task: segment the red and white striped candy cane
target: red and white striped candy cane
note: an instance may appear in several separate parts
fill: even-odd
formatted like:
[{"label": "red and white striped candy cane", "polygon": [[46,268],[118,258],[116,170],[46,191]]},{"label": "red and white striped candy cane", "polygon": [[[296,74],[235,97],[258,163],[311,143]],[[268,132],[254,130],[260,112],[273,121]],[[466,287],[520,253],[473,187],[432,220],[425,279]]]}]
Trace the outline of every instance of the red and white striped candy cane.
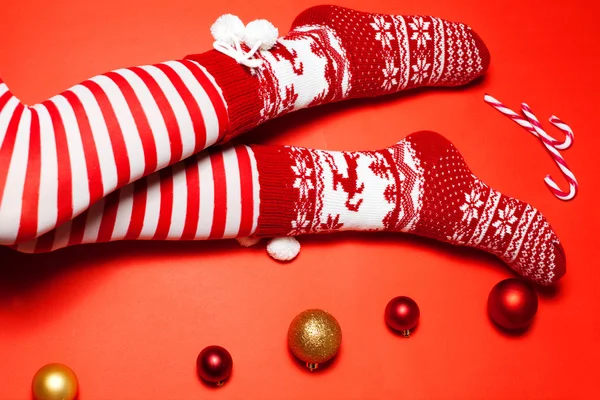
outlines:
[{"label": "red and white striped candy cane", "polygon": [[569,191],[562,191],[551,176],[547,175],[544,180],[553,194],[558,198],[565,201],[570,200],[574,198],[578,189],[578,183],[573,173],[569,168],[566,162],[559,152],[559,150],[563,150],[568,148],[573,144],[574,136],[572,129],[557,117],[553,115],[550,119],[551,123],[562,131],[565,135],[565,140],[561,142],[547,134],[543,129],[539,121],[527,104],[522,103],[522,110],[528,119],[525,119],[491,96],[486,94],[484,100],[496,109],[523,127],[532,134],[540,139],[546,148],[551,154],[567,180],[569,184]]},{"label": "red and white striped candy cane", "polygon": [[555,139],[546,133],[541,127],[541,125],[535,116],[531,112],[531,115],[537,123],[538,130],[533,122],[529,121],[513,111],[491,96],[486,94],[484,100],[489,104],[537,137],[544,136],[556,149],[561,150],[569,148],[572,144],[574,137],[573,132],[571,128],[554,115],[550,118],[550,122],[564,132],[566,136],[564,141],[562,142]]},{"label": "red and white striped candy cane", "polygon": [[549,120],[553,125],[562,131],[565,135],[565,140],[562,146],[555,145],[554,147],[560,150],[563,150],[568,148],[571,146],[574,139],[574,134],[572,130],[569,126],[556,116],[552,115]]},{"label": "red and white striped candy cane", "polygon": [[[530,108],[526,103],[522,103],[522,110],[533,127],[538,136],[551,144],[556,150],[565,150],[571,146],[574,138],[571,128],[555,116],[553,116],[548,120],[560,129],[565,133],[565,138],[564,142],[560,142],[549,135],[544,131],[539,121]],[[560,127],[556,121],[560,121],[561,125]]]}]

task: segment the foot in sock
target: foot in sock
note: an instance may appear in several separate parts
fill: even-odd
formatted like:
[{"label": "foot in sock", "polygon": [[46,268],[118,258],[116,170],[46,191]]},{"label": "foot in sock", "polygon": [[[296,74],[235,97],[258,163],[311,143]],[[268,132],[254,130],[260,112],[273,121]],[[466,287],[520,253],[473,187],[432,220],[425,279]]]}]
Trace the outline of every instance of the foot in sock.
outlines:
[{"label": "foot in sock", "polygon": [[488,51],[477,35],[467,26],[431,17],[370,14],[332,6],[319,6],[306,10],[295,21],[289,34],[281,38],[272,50],[259,52],[264,65],[253,70],[215,50],[156,65],[121,69],[94,77],[38,105],[25,107],[0,80],[0,244],[16,244],[32,239],[70,220],[113,191],[140,178],[186,158],[218,142],[222,143],[276,116],[298,109],[350,98],[376,96],[420,86],[455,86],[469,82],[486,72],[489,61]]},{"label": "foot in sock", "polygon": [[278,40],[272,49],[257,53],[264,65],[253,70],[242,68],[228,56],[211,52],[186,57],[206,67],[222,89],[230,114],[230,127],[225,138],[237,135],[266,121],[291,111],[346,99],[380,96],[418,87],[433,86],[458,86],[466,84],[483,75],[489,67],[490,55],[482,39],[468,26],[429,16],[403,16],[362,12],[338,6],[323,5],[308,8],[295,19],[289,33]]},{"label": "foot in sock", "polygon": [[296,147],[264,146],[238,146],[213,149],[125,187],[97,203],[86,213],[36,240],[21,244],[16,249],[25,252],[46,252],[74,244],[123,240],[196,240],[243,237],[277,237],[345,231],[401,231],[460,245],[473,247],[495,254],[517,273],[540,284],[553,284],[565,274],[566,262],[563,250],[556,235],[543,215],[526,203],[504,195],[492,189],[472,174],[461,155],[449,141],[434,132],[419,132],[409,136],[392,147],[379,151],[345,152],[314,150]]}]

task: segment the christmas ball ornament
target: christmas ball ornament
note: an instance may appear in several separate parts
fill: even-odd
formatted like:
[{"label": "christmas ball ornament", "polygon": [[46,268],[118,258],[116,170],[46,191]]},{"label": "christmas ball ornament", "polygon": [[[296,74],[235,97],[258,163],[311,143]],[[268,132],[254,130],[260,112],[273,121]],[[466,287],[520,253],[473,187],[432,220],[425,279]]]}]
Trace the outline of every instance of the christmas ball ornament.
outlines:
[{"label": "christmas ball ornament", "polygon": [[405,337],[410,337],[411,330],[413,330],[416,326],[420,317],[420,310],[416,302],[411,298],[404,296],[399,296],[390,300],[387,305],[384,313],[385,321],[390,328],[401,333]]},{"label": "christmas ball ornament", "polygon": [[501,327],[510,330],[521,329],[530,325],[538,309],[538,299],[534,290],[530,284],[522,279],[514,278],[510,278],[500,282],[493,287],[488,298],[488,312],[492,320]]},{"label": "christmas ball ornament", "polygon": [[197,371],[199,376],[206,381],[215,384],[220,387],[223,386],[224,382],[230,375],[232,370],[233,362],[231,355],[226,349],[220,346],[213,345],[205,348],[201,351],[197,359]]},{"label": "christmas ball ornament", "polygon": [[44,366],[37,371],[32,381],[32,394],[34,400],[72,400],[76,399],[78,392],[78,380],[75,374],[70,368],[65,365],[56,363],[52,363]]},{"label": "christmas ball ornament", "polygon": [[307,367],[312,371],[319,367],[318,365],[332,359],[338,352],[341,344],[342,336],[341,327],[335,318],[329,313],[323,310],[317,309],[311,309],[298,314],[292,321],[289,327],[288,334],[288,344],[292,352],[296,357],[305,362]]}]

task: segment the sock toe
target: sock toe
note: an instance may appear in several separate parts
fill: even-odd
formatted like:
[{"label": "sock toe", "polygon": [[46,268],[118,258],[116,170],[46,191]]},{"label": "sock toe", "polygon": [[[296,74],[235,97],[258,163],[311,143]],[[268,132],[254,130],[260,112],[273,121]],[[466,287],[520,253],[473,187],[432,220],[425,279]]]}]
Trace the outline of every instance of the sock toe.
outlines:
[{"label": "sock toe", "polygon": [[550,283],[554,283],[561,279],[566,273],[566,257],[564,249],[561,243],[557,242],[558,243],[554,243],[554,252],[555,263],[554,274],[553,278]]},{"label": "sock toe", "polygon": [[518,274],[539,284],[550,285],[562,278],[566,272],[566,260],[564,250],[556,234],[545,217],[537,210],[529,204],[496,191],[474,176],[458,150],[443,136],[431,131],[422,131],[409,135],[406,139],[410,144],[424,172],[423,183],[420,197],[423,201],[419,213],[419,220],[411,229],[412,233],[456,244],[478,248],[496,255]]},{"label": "sock toe", "polygon": [[481,59],[482,68],[478,76],[484,75],[487,71],[489,67],[491,60],[491,56],[489,51],[485,43],[477,33],[473,30],[471,30],[471,34],[472,34],[476,49],[478,50],[479,56]]},{"label": "sock toe", "polygon": [[562,278],[566,273],[566,258],[564,249],[556,234],[545,217],[538,211],[531,207],[528,207],[523,214],[523,219],[529,221],[529,225],[526,233],[521,237],[519,245],[514,254],[510,252],[510,246],[500,258],[504,258],[511,267],[520,274],[541,285],[552,285]]}]

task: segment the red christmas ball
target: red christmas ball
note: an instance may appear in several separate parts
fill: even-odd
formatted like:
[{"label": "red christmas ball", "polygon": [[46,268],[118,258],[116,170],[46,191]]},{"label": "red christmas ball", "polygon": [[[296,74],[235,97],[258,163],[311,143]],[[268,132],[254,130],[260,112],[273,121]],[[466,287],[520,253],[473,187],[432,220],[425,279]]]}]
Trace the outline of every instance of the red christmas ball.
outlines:
[{"label": "red christmas ball", "polygon": [[394,298],[389,301],[385,309],[385,320],[389,327],[401,333],[407,337],[410,335],[410,330],[414,329],[418,322],[420,315],[420,311],[416,302],[411,298],[404,296],[400,296]]},{"label": "red christmas ball", "polygon": [[199,376],[206,381],[212,383],[222,386],[224,382],[231,374],[233,362],[230,354],[224,347],[212,345],[207,347],[202,350],[197,359],[197,371]]},{"label": "red christmas ball", "polygon": [[526,328],[532,321],[538,309],[538,299],[534,290],[530,284],[522,279],[515,278],[511,278],[502,281],[495,285],[491,291],[488,298],[488,312],[492,320],[498,325],[503,328],[511,330]]}]

